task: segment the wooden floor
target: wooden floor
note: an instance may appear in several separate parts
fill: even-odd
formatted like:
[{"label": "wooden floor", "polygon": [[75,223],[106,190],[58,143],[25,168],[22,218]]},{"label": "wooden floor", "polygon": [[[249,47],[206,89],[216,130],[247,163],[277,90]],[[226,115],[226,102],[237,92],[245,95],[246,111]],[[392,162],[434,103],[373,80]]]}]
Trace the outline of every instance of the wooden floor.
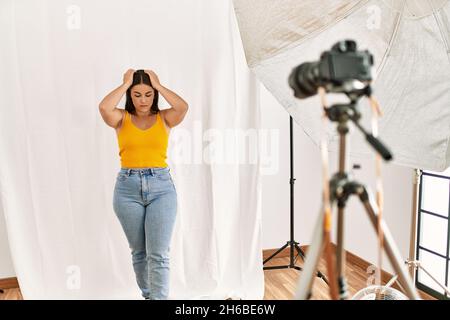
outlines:
[{"label": "wooden floor", "polygon": [[[301,271],[292,268],[288,269],[264,270],[265,280],[265,291],[264,300],[288,300],[293,299],[298,283],[299,276],[301,275]],[[366,271],[356,265],[348,263],[346,267],[347,281],[348,289],[350,297],[363,288],[367,287],[367,275]],[[320,278],[315,277],[311,300],[329,300],[330,298],[328,285]],[[289,265],[289,257],[271,259],[265,266],[285,265]],[[319,265],[319,269],[326,277],[326,269],[324,260],[322,259]],[[301,260],[296,263],[297,266],[302,266]]]},{"label": "wooden floor", "polygon": [[[290,300],[294,297],[297,287],[299,277],[302,271],[290,268],[288,269],[264,270],[265,280],[265,291],[264,300]],[[346,276],[349,298],[353,297],[358,291],[369,286],[368,281],[368,275],[365,268],[361,267],[358,263],[353,263],[347,260],[346,269]],[[321,278],[315,276],[311,300],[330,300],[329,287]],[[277,266],[289,264],[289,257],[280,257],[269,261],[265,266]],[[327,272],[324,258],[319,263],[319,270],[327,277]],[[420,297],[425,300],[435,300],[434,298],[419,290]],[[302,260],[300,259],[295,264],[302,267]],[[382,283],[385,284],[392,278],[389,278]]]},{"label": "wooden floor", "polygon": [[[294,269],[279,269],[275,270],[264,270],[265,280],[265,291],[264,300],[289,300],[293,298],[296,290],[298,278],[301,272]],[[367,287],[367,272],[356,264],[347,263],[347,278],[350,297],[362,288]],[[328,287],[324,281],[319,278],[315,278],[312,300],[330,300]],[[0,300],[23,300],[22,296],[18,288],[4,290],[6,292],[0,295]],[[289,263],[289,257],[274,258],[266,264],[266,266],[285,265]],[[321,261],[319,268],[325,275],[326,269],[323,261]],[[422,295],[423,299],[432,299],[430,296]],[[301,266],[301,261],[296,264]]]},{"label": "wooden floor", "polygon": [[14,288],[12,289],[4,289],[4,293],[0,293],[0,300],[23,300],[23,298],[22,296],[19,288]]}]

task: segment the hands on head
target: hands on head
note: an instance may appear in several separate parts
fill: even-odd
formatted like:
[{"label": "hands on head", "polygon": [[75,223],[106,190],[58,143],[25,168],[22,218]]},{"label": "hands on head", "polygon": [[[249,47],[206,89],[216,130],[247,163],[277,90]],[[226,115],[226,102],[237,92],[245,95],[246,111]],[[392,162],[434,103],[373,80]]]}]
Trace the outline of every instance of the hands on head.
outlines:
[{"label": "hands on head", "polygon": [[[152,70],[147,69],[143,71],[149,76],[152,86],[157,90],[161,85],[158,77],[154,71]],[[136,71],[137,70],[132,69],[128,69],[123,76],[123,84],[127,86],[128,88],[133,82],[133,76]]]}]

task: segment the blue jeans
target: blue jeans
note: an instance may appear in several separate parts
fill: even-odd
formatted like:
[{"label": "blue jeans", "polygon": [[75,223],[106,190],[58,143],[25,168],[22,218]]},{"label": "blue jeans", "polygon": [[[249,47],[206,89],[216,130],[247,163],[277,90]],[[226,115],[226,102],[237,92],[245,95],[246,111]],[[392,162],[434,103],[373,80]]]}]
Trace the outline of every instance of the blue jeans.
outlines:
[{"label": "blue jeans", "polygon": [[169,292],[169,254],[171,237],[176,216],[177,206],[177,193],[171,176],[169,167],[163,168],[121,168],[117,176],[114,190],[113,207],[127,238],[131,251],[133,267],[136,275],[136,280],[144,298],[155,300],[167,299]]}]

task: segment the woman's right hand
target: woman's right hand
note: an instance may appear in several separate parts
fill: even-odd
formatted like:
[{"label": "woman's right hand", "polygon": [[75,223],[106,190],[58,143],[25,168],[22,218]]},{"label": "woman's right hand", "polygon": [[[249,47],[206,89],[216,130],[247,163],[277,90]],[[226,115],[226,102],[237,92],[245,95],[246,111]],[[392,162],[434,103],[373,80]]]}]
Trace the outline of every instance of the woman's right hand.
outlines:
[{"label": "woman's right hand", "polygon": [[133,69],[128,69],[124,75],[123,78],[123,84],[128,88],[130,87],[133,82],[133,77],[135,70]]}]

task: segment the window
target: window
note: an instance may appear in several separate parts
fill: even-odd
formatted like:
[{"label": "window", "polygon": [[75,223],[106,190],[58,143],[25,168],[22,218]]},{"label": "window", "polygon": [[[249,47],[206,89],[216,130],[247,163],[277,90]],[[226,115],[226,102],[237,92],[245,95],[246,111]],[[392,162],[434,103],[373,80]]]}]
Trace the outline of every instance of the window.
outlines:
[{"label": "window", "polygon": [[[449,288],[450,272],[449,265],[450,259],[449,255],[450,243],[450,221],[449,217],[450,213],[450,168],[443,173],[438,173],[426,171],[421,171],[419,194],[418,218],[417,231],[417,245],[416,258],[420,261],[422,266],[438,281]],[[416,284],[418,288],[437,298],[444,299],[449,299],[444,290],[423,271],[420,268],[417,273]]]}]

